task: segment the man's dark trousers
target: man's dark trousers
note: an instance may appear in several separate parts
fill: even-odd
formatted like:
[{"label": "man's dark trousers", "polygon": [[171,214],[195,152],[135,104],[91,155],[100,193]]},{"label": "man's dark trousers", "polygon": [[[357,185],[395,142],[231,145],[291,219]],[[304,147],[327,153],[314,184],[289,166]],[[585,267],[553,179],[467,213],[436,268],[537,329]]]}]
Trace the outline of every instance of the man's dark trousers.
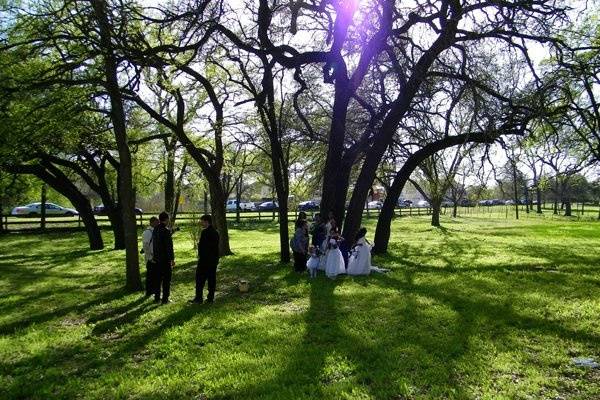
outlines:
[{"label": "man's dark trousers", "polygon": [[172,269],[170,263],[160,263],[156,264],[157,274],[157,279],[155,282],[155,301],[161,300],[161,285],[162,287],[162,302],[166,302],[169,300],[170,292],[170,286],[172,274]]},{"label": "man's dark trousers", "polygon": [[156,283],[158,279],[157,275],[157,271],[156,264],[151,261],[146,261],[146,286],[145,288],[146,292],[146,296],[150,296],[156,292]]},{"label": "man's dark trousers", "polygon": [[203,290],[206,283],[208,283],[208,291],[207,300],[210,302],[214,300],[214,297],[216,285],[216,275],[217,265],[211,266],[202,266],[198,265],[196,272],[196,294],[195,298],[199,300],[203,300]]}]

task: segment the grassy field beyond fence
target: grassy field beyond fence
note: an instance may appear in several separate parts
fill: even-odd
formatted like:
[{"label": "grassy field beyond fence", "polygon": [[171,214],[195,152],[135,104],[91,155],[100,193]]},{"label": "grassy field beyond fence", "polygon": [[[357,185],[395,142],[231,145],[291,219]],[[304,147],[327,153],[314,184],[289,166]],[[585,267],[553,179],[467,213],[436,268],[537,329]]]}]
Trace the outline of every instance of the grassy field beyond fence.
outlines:
[{"label": "grassy field beyond fence", "polygon": [[[85,233],[7,234],[0,238],[0,399],[545,399],[600,399],[600,370],[573,366],[573,357],[591,357],[600,362],[600,223],[546,218],[513,219],[470,216],[453,219],[442,217],[442,229],[429,227],[429,216],[398,218],[394,222],[389,256],[374,258],[374,264],[390,269],[390,273],[330,280],[322,276],[311,280],[278,263],[277,225],[269,222],[232,224],[231,246],[236,255],[223,259],[219,271],[216,304],[196,306],[186,303],[193,296],[195,253],[185,229],[175,235],[177,265],[173,275],[172,305],[158,306],[137,293],[124,292],[123,251],[88,251]],[[250,292],[242,295],[236,288],[240,278],[250,281]],[[375,219],[366,221],[371,240]],[[110,231],[104,231],[105,239],[111,241]]]}]

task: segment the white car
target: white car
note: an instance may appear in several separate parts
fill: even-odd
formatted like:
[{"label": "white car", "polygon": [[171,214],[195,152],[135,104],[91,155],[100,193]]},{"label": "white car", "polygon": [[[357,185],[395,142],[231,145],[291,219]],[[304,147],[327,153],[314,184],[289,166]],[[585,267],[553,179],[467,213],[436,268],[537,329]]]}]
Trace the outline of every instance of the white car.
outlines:
[{"label": "white car", "polygon": [[421,200],[417,202],[417,207],[426,208],[426,207],[430,207],[430,203],[428,201],[424,200]]},{"label": "white car", "polygon": [[371,201],[370,203],[369,201],[367,205],[368,209],[378,209],[378,210],[382,209],[383,205],[384,204],[380,201]]},{"label": "white car", "polygon": [[[20,217],[27,216],[36,216],[41,215],[41,203],[33,203],[23,206],[17,206],[11,211],[11,215]],[[66,208],[52,203],[46,203],[45,205],[46,215],[51,216],[61,215],[64,216],[73,216],[80,214],[75,210],[70,208]]]},{"label": "white car", "polygon": [[[244,211],[248,211],[256,209],[254,203],[250,202],[248,202],[240,201],[240,210]],[[233,199],[231,199],[226,202],[226,211],[236,211],[237,209],[237,200]]]}]

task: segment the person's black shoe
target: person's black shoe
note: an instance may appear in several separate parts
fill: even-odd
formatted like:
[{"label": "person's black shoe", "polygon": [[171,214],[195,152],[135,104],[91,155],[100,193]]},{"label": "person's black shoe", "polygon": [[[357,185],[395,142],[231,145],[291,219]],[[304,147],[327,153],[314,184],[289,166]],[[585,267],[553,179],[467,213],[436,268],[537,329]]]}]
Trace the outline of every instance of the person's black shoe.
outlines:
[{"label": "person's black shoe", "polygon": [[203,299],[199,299],[195,298],[191,300],[190,299],[189,303],[196,304],[201,304],[203,303]]},{"label": "person's black shoe", "polygon": [[171,301],[167,299],[165,300],[164,298],[161,302],[161,304],[167,304],[171,303]]},{"label": "person's black shoe", "polygon": [[213,302],[214,304],[214,299],[210,298],[209,297],[206,301],[206,303],[212,304]]},{"label": "person's black shoe", "polygon": [[157,304],[161,302],[159,298],[155,298],[153,302]]}]

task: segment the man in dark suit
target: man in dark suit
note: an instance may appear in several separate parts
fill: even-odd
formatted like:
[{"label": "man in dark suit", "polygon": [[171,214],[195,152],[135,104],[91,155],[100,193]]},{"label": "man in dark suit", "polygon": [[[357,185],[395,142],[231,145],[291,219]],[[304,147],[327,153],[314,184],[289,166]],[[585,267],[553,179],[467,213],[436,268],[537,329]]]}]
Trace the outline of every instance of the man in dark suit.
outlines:
[{"label": "man in dark suit", "polygon": [[212,219],[211,215],[203,215],[200,219],[200,223],[203,229],[198,244],[198,261],[196,273],[196,293],[195,298],[190,302],[198,304],[203,303],[203,290],[206,282],[208,281],[208,293],[206,301],[211,304],[214,300],[214,296],[216,284],[216,272],[219,259],[219,234],[212,224]]},{"label": "man in dark suit", "polygon": [[[165,304],[169,303],[171,276],[172,278],[172,270],[175,265],[172,235],[171,231],[168,229],[169,217],[168,213],[162,212],[159,216],[159,224],[154,228],[153,235],[153,256],[156,268],[155,283],[155,302]],[[161,285],[162,287],[162,302],[161,299]]]}]

